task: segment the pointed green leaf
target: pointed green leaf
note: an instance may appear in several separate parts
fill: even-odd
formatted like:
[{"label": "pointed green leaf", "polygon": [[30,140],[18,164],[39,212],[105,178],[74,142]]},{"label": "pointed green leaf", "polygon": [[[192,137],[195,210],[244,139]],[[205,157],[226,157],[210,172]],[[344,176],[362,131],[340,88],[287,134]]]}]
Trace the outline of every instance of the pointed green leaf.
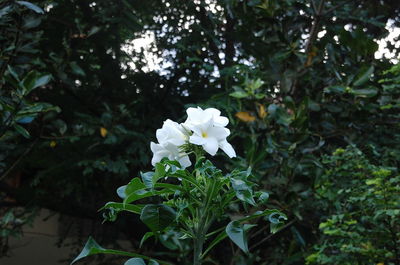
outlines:
[{"label": "pointed green leaf", "polygon": [[249,96],[247,92],[243,91],[235,91],[237,92],[233,92],[229,94],[229,96],[240,99],[243,98],[245,98]]},{"label": "pointed green leaf", "polygon": [[21,126],[17,124],[14,124],[13,126],[16,131],[26,138],[30,138],[30,134],[29,133],[26,129]]},{"label": "pointed green leaf", "polygon": [[351,93],[356,96],[361,97],[367,98],[376,96],[378,92],[377,88],[371,87],[363,89],[355,89],[351,90]]},{"label": "pointed green leaf", "polygon": [[91,237],[90,236],[82,251],[81,252],[71,263],[72,264],[86,257],[97,254],[111,254],[136,258],[139,258],[147,260],[153,260],[161,264],[171,265],[171,263],[164,261],[159,260],[157,259],[153,259],[147,256],[139,254],[128,252],[103,248]]},{"label": "pointed green leaf", "polygon": [[86,75],[84,71],[77,63],[78,62],[72,61],[74,62],[70,62],[70,66],[72,70],[73,73],[77,75],[84,76]]},{"label": "pointed green leaf", "polygon": [[143,259],[139,258],[132,258],[128,260],[123,264],[126,265],[146,265],[146,264]]},{"label": "pointed green leaf", "polygon": [[34,83],[33,89],[38,87],[46,85],[51,79],[53,77],[49,74],[45,74],[41,75],[37,76],[37,77]]},{"label": "pointed green leaf", "polygon": [[26,95],[28,94],[34,89],[38,87],[46,85],[51,79],[51,75],[49,74],[42,75],[35,71],[31,71],[25,76],[21,83],[21,84],[25,90],[24,89],[24,94]]},{"label": "pointed green leaf", "polygon": [[246,253],[249,253],[247,239],[245,231],[244,225],[242,224],[238,221],[231,221],[227,226],[225,231],[229,238],[241,249]]},{"label": "pointed green leaf", "polygon": [[141,248],[145,241],[151,237],[155,235],[154,234],[153,232],[146,232],[144,236],[142,238],[140,242],[140,243],[139,247]]},{"label": "pointed green leaf", "polygon": [[269,193],[264,191],[259,191],[257,195],[258,195],[258,199],[260,203],[266,203],[268,201],[269,197]]},{"label": "pointed green leaf", "polygon": [[152,181],[154,173],[155,172],[149,171],[151,172],[144,172],[146,173],[140,172],[140,173],[142,180],[144,184],[147,188],[151,188],[153,187],[152,183],[153,183]]},{"label": "pointed green leaf", "polygon": [[15,78],[15,80],[19,81],[19,79],[18,75],[14,69],[9,65],[7,65],[8,72]]},{"label": "pointed green leaf", "polygon": [[0,9],[0,17],[2,17],[6,15],[13,9],[11,5],[7,5],[9,6],[5,6],[4,8]]},{"label": "pointed green leaf", "polygon": [[354,86],[358,86],[362,85],[367,82],[370,78],[374,71],[374,66],[370,66],[369,68],[359,74],[356,78],[356,79],[353,84]]},{"label": "pointed green leaf", "polygon": [[118,211],[126,211],[131,212],[136,214],[140,214],[144,206],[136,204],[136,205],[131,204],[127,204],[114,202],[107,202],[103,207],[99,209],[99,211],[102,210],[107,209],[111,209],[111,208]]},{"label": "pointed green leaf", "polygon": [[37,13],[42,14],[44,14],[44,10],[36,5],[26,1],[16,1],[17,4],[27,7],[27,8],[32,10]]},{"label": "pointed green leaf", "polygon": [[135,177],[126,185],[125,192],[125,196],[127,196],[132,193],[142,189],[145,189],[146,187],[143,183],[140,178],[136,177]]},{"label": "pointed green leaf", "polygon": [[324,88],[324,92],[327,93],[334,93],[341,94],[346,92],[346,86],[340,85],[336,85],[332,86]]},{"label": "pointed green leaf", "polygon": [[143,209],[141,213],[140,220],[144,223],[154,232],[162,231],[174,222],[176,217],[176,213],[174,209],[166,205],[160,204],[154,205],[156,204],[147,204]]},{"label": "pointed green leaf", "polygon": [[155,168],[155,172],[153,176],[152,177],[152,187],[154,187],[154,184],[157,183],[158,180],[162,178],[166,175],[165,167],[164,164],[160,163],[156,163]]},{"label": "pointed green leaf", "polygon": [[252,205],[254,205],[256,204],[253,198],[253,193],[251,188],[246,181],[241,179],[236,178],[232,178],[230,179],[232,186],[236,193],[236,197],[242,201],[246,202]]}]

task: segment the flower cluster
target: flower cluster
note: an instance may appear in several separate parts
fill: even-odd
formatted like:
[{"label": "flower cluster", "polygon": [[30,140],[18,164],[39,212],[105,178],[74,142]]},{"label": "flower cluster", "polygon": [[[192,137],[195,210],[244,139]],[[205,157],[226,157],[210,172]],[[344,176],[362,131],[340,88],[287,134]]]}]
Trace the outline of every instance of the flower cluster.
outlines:
[{"label": "flower cluster", "polygon": [[191,165],[191,162],[187,153],[183,150],[183,146],[188,143],[201,146],[208,153],[213,156],[214,156],[220,147],[230,158],[237,156],[232,146],[227,142],[226,138],[230,135],[230,130],[224,127],[229,123],[228,118],[221,116],[221,112],[214,108],[209,108],[204,110],[199,107],[196,108],[188,108],[186,112],[188,116],[186,121],[184,123],[180,124],[168,119],[164,123],[161,129],[157,130],[156,135],[158,143],[151,142],[150,146],[153,153],[152,165],[154,165],[166,156],[168,159],[178,161],[182,167],[187,167]]}]

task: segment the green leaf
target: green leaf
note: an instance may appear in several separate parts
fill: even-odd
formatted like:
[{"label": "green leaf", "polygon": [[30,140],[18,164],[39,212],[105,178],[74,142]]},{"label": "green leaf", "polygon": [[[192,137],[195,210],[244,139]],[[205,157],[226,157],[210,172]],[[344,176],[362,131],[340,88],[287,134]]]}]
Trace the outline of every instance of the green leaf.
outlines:
[{"label": "green leaf", "polygon": [[96,26],[95,26],[91,28],[87,35],[87,37],[89,37],[95,34],[101,30],[101,28]]},{"label": "green leaf", "polygon": [[77,75],[84,76],[86,75],[82,68],[76,63],[78,62],[72,61],[74,62],[70,62],[70,66],[72,70],[73,73]]},{"label": "green leaf", "polygon": [[142,190],[138,190],[127,195],[123,202],[125,204],[127,204],[141,199],[154,196],[158,194],[158,193],[150,191],[146,189],[140,189]]},{"label": "green leaf", "polygon": [[294,235],[297,242],[303,247],[307,246],[306,245],[306,243],[304,239],[300,233],[294,225],[293,227],[292,225],[291,230]]},{"label": "green leaf", "polygon": [[[146,264],[142,258],[132,258],[128,260],[123,264],[126,265],[146,265]],[[148,264],[149,265],[159,265],[159,263],[158,262],[154,260],[150,260]]]},{"label": "green leaf", "polygon": [[9,65],[7,65],[7,68],[10,74],[18,81],[19,81],[19,79],[18,75],[14,69]]},{"label": "green leaf", "polygon": [[21,126],[17,124],[14,124],[13,126],[16,131],[26,138],[30,138],[30,134],[29,133],[26,129]]},{"label": "green leaf", "polygon": [[362,89],[355,89],[351,90],[351,94],[352,94],[359,97],[363,97],[367,98],[376,96],[378,92],[377,88],[371,87],[370,88]]},{"label": "green leaf", "polygon": [[118,196],[122,199],[125,199],[126,198],[126,194],[125,192],[127,185],[122,185],[124,186],[119,187],[116,192]]},{"label": "green leaf", "polygon": [[268,219],[270,222],[270,230],[273,234],[279,231],[284,225],[284,221],[287,220],[287,217],[281,213],[279,212],[275,212],[268,215]]},{"label": "green leaf", "polygon": [[257,195],[258,195],[258,199],[260,203],[266,203],[268,201],[269,197],[269,193],[264,191],[259,191]]},{"label": "green leaf", "polygon": [[12,6],[10,5],[6,6],[4,8],[0,9],[0,17],[2,17],[6,15],[12,10]]},{"label": "green leaf", "polygon": [[132,257],[137,258],[141,258],[147,260],[153,260],[158,262],[159,263],[168,265],[172,265],[172,264],[168,262],[155,259],[139,254],[128,252],[103,248],[91,237],[90,236],[82,251],[81,252],[71,263],[72,264],[86,257],[97,254],[112,254],[116,255]]},{"label": "green leaf", "polygon": [[151,172],[144,172],[146,173],[140,172],[140,173],[142,180],[144,184],[147,188],[153,188],[152,180],[153,178],[154,172],[150,171]]},{"label": "green leaf", "polygon": [[360,86],[367,82],[370,78],[374,71],[374,66],[370,66],[370,67],[361,73],[356,77],[356,79],[353,84],[355,86]]},{"label": "green leaf", "polygon": [[153,232],[146,232],[144,236],[142,238],[140,242],[140,243],[139,247],[141,248],[145,241],[151,237],[155,235],[154,234]]},{"label": "green leaf", "polygon": [[316,102],[311,100],[310,98],[307,103],[308,103],[307,105],[308,109],[310,109],[312,111],[320,111],[321,107],[320,109],[320,104]]},{"label": "green leaf", "polygon": [[235,91],[237,92],[233,92],[229,94],[231,97],[238,98],[238,99],[245,98],[249,96],[247,92],[243,91]]},{"label": "green leaf", "polygon": [[130,194],[139,190],[145,189],[146,187],[143,183],[140,178],[136,177],[135,176],[126,186],[125,191],[125,195],[128,196]]},{"label": "green leaf", "polygon": [[35,16],[28,16],[24,18],[24,23],[22,27],[25,29],[29,29],[37,27],[41,22],[41,17]]},{"label": "green leaf", "polygon": [[242,180],[243,179],[232,178],[230,179],[232,186],[236,193],[236,197],[240,200],[248,203],[252,205],[256,205],[256,204],[253,197],[253,193],[251,188],[246,181]]},{"label": "green leaf", "polygon": [[42,14],[44,14],[44,10],[36,5],[26,1],[16,1],[17,4],[27,7],[27,8],[32,10],[37,13]]},{"label": "green leaf", "polygon": [[32,115],[21,115],[23,116],[17,115],[15,119],[16,122],[22,124],[28,124],[30,123],[35,119],[36,115],[30,116]]},{"label": "green leaf", "polygon": [[244,224],[244,225],[239,222],[241,221],[231,221],[227,226],[225,230],[229,238],[241,249],[246,253],[248,253],[249,252],[248,247],[246,231],[252,227],[256,226],[254,225]]},{"label": "green leaf", "polygon": [[142,258],[132,258],[128,260],[123,264],[126,265],[146,265],[146,264]]},{"label": "green leaf", "polygon": [[127,204],[114,202],[108,202],[99,210],[110,209],[112,208],[118,211],[126,211],[131,212],[137,214],[141,214],[141,212],[144,206],[140,205]]},{"label": "green leaf", "polygon": [[32,89],[42,86],[46,85],[51,79],[53,77],[49,74],[43,74],[45,75],[40,75],[36,78]]},{"label": "green leaf", "polygon": [[333,85],[335,86],[330,86],[325,88],[324,91],[326,93],[334,93],[341,94],[346,92],[346,86],[338,85]]},{"label": "green leaf", "polygon": [[140,216],[141,221],[144,223],[154,232],[162,231],[174,222],[176,217],[176,213],[174,209],[166,205],[160,204],[147,204],[143,209]]},{"label": "green leaf", "polygon": [[222,232],[218,234],[219,235],[215,237],[213,241],[209,244],[207,249],[206,249],[202,255],[203,258],[215,245],[216,245],[228,236],[226,232],[226,230],[223,230]]},{"label": "green leaf", "polygon": [[152,187],[154,187],[155,183],[157,183],[158,180],[162,178],[166,175],[165,167],[163,163],[156,163],[155,168],[155,172],[153,176],[152,177]]},{"label": "green leaf", "polygon": [[46,85],[51,79],[51,75],[49,74],[40,74],[35,71],[31,71],[25,76],[21,83],[24,89],[24,95],[25,95],[29,94],[32,90],[38,87]]}]

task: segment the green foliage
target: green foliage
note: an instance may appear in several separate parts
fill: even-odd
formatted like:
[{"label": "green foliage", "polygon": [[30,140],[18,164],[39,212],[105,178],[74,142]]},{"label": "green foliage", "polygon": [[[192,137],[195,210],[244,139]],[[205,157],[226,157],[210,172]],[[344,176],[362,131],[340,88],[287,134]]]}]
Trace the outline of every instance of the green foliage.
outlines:
[{"label": "green foliage", "polygon": [[307,264],[395,264],[399,259],[400,250],[398,243],[400,236],[400,210],[399,206],[400,178],[398,169],[372,165],[360,150],[351,146],[344,149],[338,149],[330,156],[325,156],[323,162],[326,166],[326,171],[316,180],[315,187],[317,198],[324,208],[324,212],[328,213],[318,227],[323,235],[319,244],[314,246],[315,252],[307,257]]},{"label": "green foliage", "polygon": [[23,157],[28,154],[36,143],[31,136],[31,131],[34,126],[35,121],[40,120],[43,124],[47,122],[45,117],[60,112],[60,108],[38,99],[39,90],[50,86],[52,77],[36,62],[32,63],[29,61],[38,56],[37,43],[40,39],[42,33],[36,29],[41,24],[41,16],[35,13],[43,14],[43,10],[34,4],[22,1],[8,2],[0,4],[0,25],[11,25],[7,27],[2,27],[0,41],[0,172],[0,202],[4,204],[0,212],[0,257],[7,253],[8,248],[7,243],[9,236],[20,236],[22,232],[22,226],[31,223],[36,213],[36,205],[23,209],[12,207],[17,205],[9,193],[15,194],[4,182],[13,171]]},{"label": "green foliage", "polygon": [[[251,181],[250,171],[234,171],[226,176],[210,162],[203,157],[199,157],[192,172],[181,168],[178,162],[165,160],[155,165],[155,172],[141,173],[141,179],[137,177],[132,179],[130,183],[117,189],[117,194],[123,199],[123,203],[108,202],[102,209],[107,211],[104,216],[108,221],[115,221],[118,213],[124,211],[139,214],[141,221],[147,225],[151,231],[145,234],[141,241],[141,246],[151,237],[155,237],[171,250],[182,249],[180,241],[189,239],[193,242],[194,264],[200,264],[213,247],[228,236],[244,253],[249,253],[246,231],[257,225],[248,222],[265,217],[271,222],[271,229],[273,233],[277,232],[287,218],[286,216],[277,210],[270,210],[258,211],[241,216],[240,212],[235,213],[230,210],[234,204],[241,204],[261,207],[268,200],[268,194],[264,192],[254,193],[252,187],[256,184]],[[97,246],[92,247],[93,240],[89,239],[90,243],[74,261],[92,254],[100,253]],[[225,226],[211,229],[214,222],[220,223],[235,214],[236,218]],[[179,233],[179,241],[174,241],[165,240],[168,234]],[[146,198],[150,198],[159,204],[148,203],[144,204],[136,203]],[[208,245],[203,252],[203,244]],[[143,262],[137,259],[131,262]],[[259,204],[254,200],[258,197]],[[188,262],[184,260],[179,262]]]}]

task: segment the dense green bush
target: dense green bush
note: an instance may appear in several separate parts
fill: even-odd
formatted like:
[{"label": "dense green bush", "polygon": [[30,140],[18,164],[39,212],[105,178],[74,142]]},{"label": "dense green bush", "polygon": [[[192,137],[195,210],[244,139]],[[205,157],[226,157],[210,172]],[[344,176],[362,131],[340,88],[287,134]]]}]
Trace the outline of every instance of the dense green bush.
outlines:
[{"label": "dense green bush", "polygon": [[389,264],[398,264],[400,252],[399,244],[400,232],[400,200],[399,196],[400,188],[400,177],[397,167],[381,166],[373,165],[360,150],[354,147],[349,147],[345,149],[337,149],[332,156],[325,156],[322,163],[327,166],[324,174],[315,181],[316,197],[321,205],[319,209],[324,215],[319,226],[323,234],[315,248],[316,252],[307,257],[307,264],[376,264],[380,263]]}]

